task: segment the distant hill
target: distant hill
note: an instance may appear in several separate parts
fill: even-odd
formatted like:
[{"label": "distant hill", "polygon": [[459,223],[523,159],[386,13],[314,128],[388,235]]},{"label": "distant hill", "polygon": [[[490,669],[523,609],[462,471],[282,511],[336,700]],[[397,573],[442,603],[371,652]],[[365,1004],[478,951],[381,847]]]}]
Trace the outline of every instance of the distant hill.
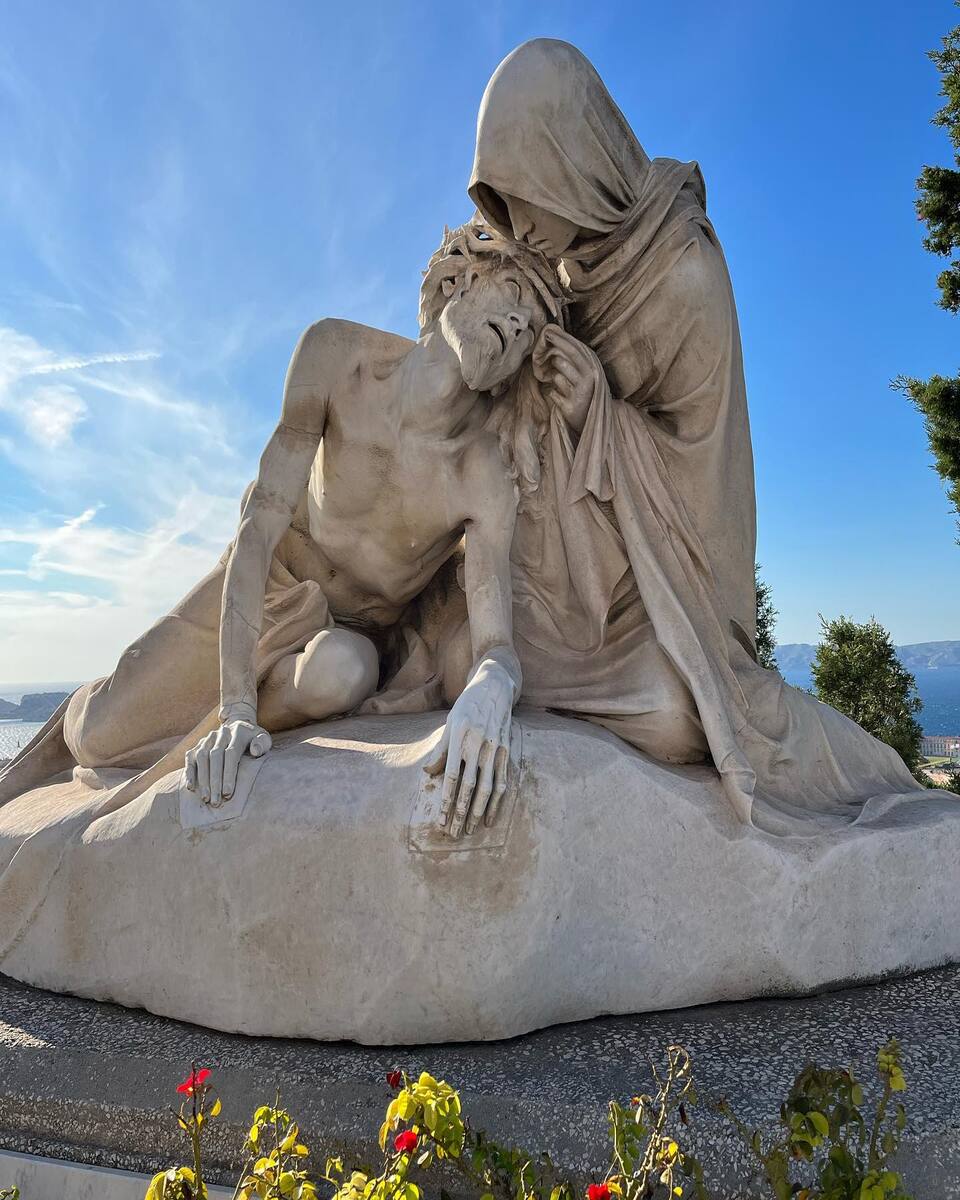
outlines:
[{"label": "distant hill", "polygon": [[[960,641],[940,641],[914,644],[897,647],[897,655],[909,671],[924,670],[938,670],[946,668],[960,668]],[[800,643],[776,646],[776,654],[781,672],[790,683],[789,674],[802,674],[809,678],[812,663],[816,653],[816,645]]]},{"label": "distant hill", "polygon": [[18,703],[0,699],[0,720],[19,720],[31,722],[43,722],[48,719],[70,693],[66,692],[25,693]]},{"label": "distant hill", "polygon": [[[960,641],[939,641],[899,646],[896,651],[902,663],[916,678],[918,691],[924,706],[919,718],[926,734],[954,734],[960,732]],[[777,661],[784,677],[791,685],[808,688],[812,687],[811,666],[816,653],[816,646],[809,644],[785,644],[776,648]]]}]

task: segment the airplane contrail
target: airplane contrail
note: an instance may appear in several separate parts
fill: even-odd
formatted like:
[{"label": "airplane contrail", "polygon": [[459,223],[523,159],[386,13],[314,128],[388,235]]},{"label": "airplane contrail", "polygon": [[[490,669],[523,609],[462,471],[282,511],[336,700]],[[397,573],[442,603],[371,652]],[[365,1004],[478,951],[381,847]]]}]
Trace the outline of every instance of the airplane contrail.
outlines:
[{"label": "airplane contrail", "polygon": [[25,376],[43,375],[56,372],[81,369],[92,366],[106,364],[118,364],[153,360],[161,357],[159,352],[139,352],[103,354],[84,358],[76,358],[62,359],[29,367],[21,373]]}]

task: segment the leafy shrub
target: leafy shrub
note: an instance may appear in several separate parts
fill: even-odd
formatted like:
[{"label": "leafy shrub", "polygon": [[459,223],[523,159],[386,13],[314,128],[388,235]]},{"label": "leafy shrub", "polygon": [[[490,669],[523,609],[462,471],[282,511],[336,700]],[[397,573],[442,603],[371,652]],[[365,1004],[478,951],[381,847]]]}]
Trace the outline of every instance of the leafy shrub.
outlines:
[{"label": "leafy shrub", "polygon": [[[444,1169],[438,1187],[439,1200],[450,1200],[443,1184],[453,1173],[466,1193],[484,1200],[595,1200],[710,1200],[701,1165],[683,1145],[690,1110],[699,1103],[686,1050],[671,1046],[663,1069],[652,1066],[654,1091],[608,1107],[610,1163],[602,1178],[583,1189],[558,1173],[548,1156],[503,1146],[469,1124],[456,1089],[425,1072],[415,1080],[396,1070],[386,1077],[393,1091],[379,1135],[381,1167],[345,1166],[340,1157],[327,1158],[322,1171],[311,1176],[307,1165],[310,1155],[290,1114],[277,1104],[257,1109],[246,1141],[247,1158],[233,1194],[235,1200],[315,1200],[323,1183],[329,1200],[422,1200],[423,1182],[437,1167]],[[800,1072],[781,1108],[778,1133],[772,1136],[748,1127],[723,1098],[711,1104],[738,1132],[755,1164],[766,1196],[776,1200],[910,1200],[899,1174],[889,1167],[907,1118],[902,1104],[893,1101],[906,1087],[898,1044],[892,1040],[878,1051],[877,1068],[883,1092],[871,1118],[865,1113],[863,1088],[849,1071],[808,1066]],[[189,1140],[194,1164],[162,1171],[152,1179],[144,1200],[207,1200],[201,1152],[204,1127],[222,1111],[209,1082],[210,1070],[195,1068],[177,1090],[183,1097],[177,1121]]]}]

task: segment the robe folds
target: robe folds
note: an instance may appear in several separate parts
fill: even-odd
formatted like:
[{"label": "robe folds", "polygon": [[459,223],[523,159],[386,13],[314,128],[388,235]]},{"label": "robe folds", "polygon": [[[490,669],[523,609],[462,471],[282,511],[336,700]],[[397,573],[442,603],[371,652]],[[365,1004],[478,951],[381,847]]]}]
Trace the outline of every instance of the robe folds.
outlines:
[{"label": "robe folds", "polygon": [[[589,419],[576,447],[558,414],[551,415],[548,459],[557,480],[560,539],[570,535],[566,561],[575,581],[581,564],[627,559],[637,591],[635,639],[645,622],[693,698],[716,767],[738,817],[780,832],[850,820],[871,796],[912,792],[919,787],[897,754],[840,715],[756,665],[755,504],[752,453],[736,306],[722,249],[706,211],[705,188],[698,164],[648,157],[592,65],[574,46],[550,39],[535,39],[509,54],[490,80],[479,112],[474,166],[468,190],[484,220],[504,236],[513,236],[506,196],[577,225],[581,233],[564,253],[559,272],[570,289],[569,328],[600,360]],[[641,688],[628,654],[607,654],[605,701],[613,706]],[[599,655],[610,632],[602,623],[616,609],[618,637],[624,637],[623,596],[587,597]],[[584,505],[608,551],[590,550],[584,514],[574,535],[574,513]],[[603,505],[612,508],[617,529],[602,530]],[[569,699],[575,701],[577,672],[571,657]],[[544,617],[538,634],[545,643],[550,622]],[[525,635],[518,599],[518,639]],[[562,663],[563,640],[551,648]]]},{"label": "robe folds", "polygon": [[[688,689],[729,802],[740,819],[777,835],[808,834],[854,822],[867,801],[924,793],[897,753],[841,714],[762,667],[731,632],[710,559],[643,411],[613,396],[597,362],[592,400],[584,429],[576,440],[557,408],[551,411],[544,440],[540,503],[521,510],[514,548],[515,631],[523,669],[525,698],[600,721],[633,743],[631,712],[642,718],[649,685],[636,668],[653,640]],[[527,677],[533,644],[542,652],[536,663],[551,662],[549,682]],[[537,545],[525,564],[523,556],[527,545]]]}]

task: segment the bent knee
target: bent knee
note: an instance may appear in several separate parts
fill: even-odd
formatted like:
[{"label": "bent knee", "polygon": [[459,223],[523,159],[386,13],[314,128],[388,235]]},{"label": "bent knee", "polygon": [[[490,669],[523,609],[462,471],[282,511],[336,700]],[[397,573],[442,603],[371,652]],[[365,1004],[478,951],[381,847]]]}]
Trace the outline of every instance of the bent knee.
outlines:
[{"label": "bent knee", "polygon": [[707,741],[695,707],[692,702],[688,703],[668,703],[654,711],[644,714],[642,725],[640,748],[653,757],[672,764],[687,764],[704,761],[708,751]]},{"label": "bent knee", "polygon": [[94,767],[108,763],[116,753],[117,733],[115,725],[115,716],[105,694],[97,689],[97,683],[83,685],[71,697],[64,715],[63,737],[67,746],[77,763],[83,766]]},{"label": "bent knee", "polygon": [[379,680],[379,656],[375,646],[368,638],[344,629],[335,628],[322,631],[312,639],[298,658],[294,681],[298,700],[302,706],[325,713],[346,712],[355,707],[375,691]]}]

